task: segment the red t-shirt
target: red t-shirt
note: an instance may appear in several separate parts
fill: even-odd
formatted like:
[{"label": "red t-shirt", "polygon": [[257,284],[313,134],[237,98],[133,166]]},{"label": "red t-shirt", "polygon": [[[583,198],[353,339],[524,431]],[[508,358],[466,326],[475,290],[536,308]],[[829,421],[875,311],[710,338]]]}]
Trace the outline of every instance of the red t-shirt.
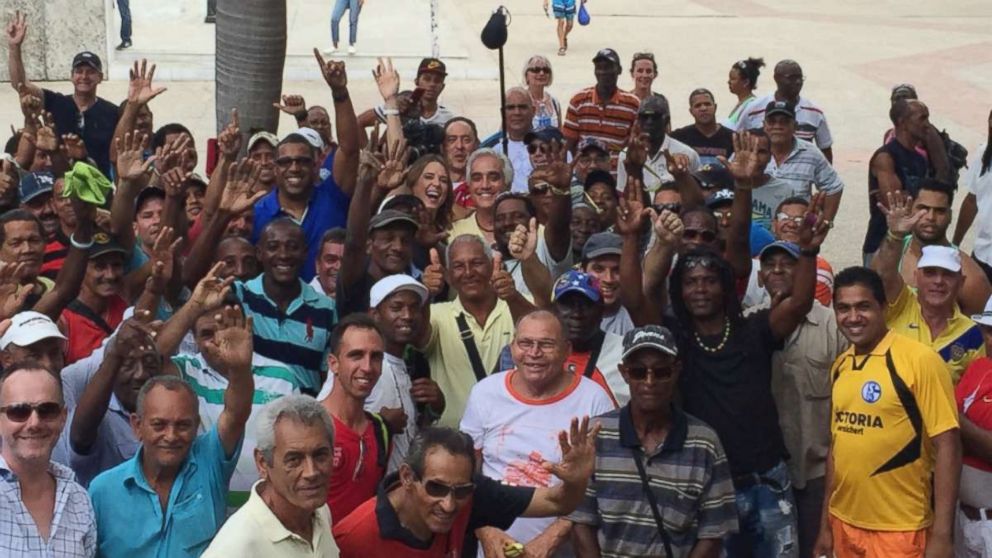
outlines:
[{"label": "red t-shirt", "polygon": [[365,501],[375,496],[378,483],[384,477],[387,460],[383,460],[381,467],[378,463],[379,450],[376,432],[377,424],[370,419],[364,432],[360,436],[337,418],[332,416],[335,429],[333,469],[329,485],[327,502],[330,509],[333,525],[343,519]]},{"label": "red t-shirt", "polygon": [[60,230],[55,233],[54,238],[50,239],[46,244],[43,259],[43,263],[40,274],[45,277],[54,280],[57,276],[62,267],[69,250],[69,240]]},{"label": "red t-shirt", "polygon": [[[992,430],[992,359],[985,356],[972,362],[961,378],[955,389],[955,397],[960,413],[979,427],[986,430]],[[992,473],[992,464],[973,455],[969,455],[966,449],[963,459],[964,464]]]},{"label": "red t-shirt", "polygon": [[91,314],[92,310],[82,305],[78,300],[73,302],[62,311],[59,320],[59,327],[67,339],[65,355],[65,365],[71,364],[90,355],[117,326],[122,322],[124,312],[129,304],[118,296],[113,296],[110,300],[106,311],[97,316],[103,323],[98,323]]}]

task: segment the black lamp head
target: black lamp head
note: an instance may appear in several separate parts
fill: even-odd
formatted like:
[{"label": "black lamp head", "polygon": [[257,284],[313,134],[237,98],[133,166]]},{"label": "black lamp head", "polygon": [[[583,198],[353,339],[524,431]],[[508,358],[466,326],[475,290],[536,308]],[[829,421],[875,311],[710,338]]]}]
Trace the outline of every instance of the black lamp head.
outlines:
[{"label": "black lamp head", "polygon": [[505,44],[507,40],[507,32],[509,12],[503,5],[496,9],[483,29],[481,35],[481,39],[483,43],[488,49],[495,50],[502,48]]}]

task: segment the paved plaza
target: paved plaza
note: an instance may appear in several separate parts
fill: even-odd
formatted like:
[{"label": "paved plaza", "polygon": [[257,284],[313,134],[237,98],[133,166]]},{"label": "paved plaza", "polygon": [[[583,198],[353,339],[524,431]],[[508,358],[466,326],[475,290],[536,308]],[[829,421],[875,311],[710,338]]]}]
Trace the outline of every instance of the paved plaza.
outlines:
[{"label": "paved plaza", "polygon": [[[773,89],[771,65],[784,57],[800,62],[807,78],[803,93],[824,108],[834,137],[834,161],[847,186],[836,226],[823,250],[837,269],[858,262],[867,216],[867,161],[890,125],[887,117],[889,88],[900,82],[912,82],[930,108],[932,121],[974,152],[985,133],[992,96],[992,3],[976,0],[835,1],[822,3],[775,0],[590,0],[591,25],[575,29],[567,56],[558,57],[553,21],[545,17],[540,0],[504,0],[512,15],[506,54],[508,86],[519,83],[524,60],[533,52],[548,55],[555,71],[552,93],[564,104],[574,91],[593,83],[591,57],[597,49],[610,45],[627,61],[636,50],[653,50],[661,68],[655,89],[670,98],[674,128],[691,122],[686,95],[697,86],[711,88],[717,97],[721,117],[735,104],[726,87],[727,71],[737,59],[761,55],[768,64],[759,80],[759,95]],[[112,54],[101,96],[116,102],[124,98],[127,87],[126,67],[135,59],[145,57],[159,64],[158,79],[170,90],[152,103],[156,125],[178,120],[192,129],[202,150],[214,131],[213,26],[204,24],[205,0],[130,0],[134,23],[134,49]],[[497,55],[482,46],[478,34],[497,2],[474,0],[439,0],[438,36],[441,56],[448,61],[451,75],[441,102],[456,112],[474,118],[484,136],[498,128]],[[377,56],[394,56],[409,87],[418,60],[431,52],[430,0],[367,0],[360,22],[358,54],[347,58],[353,99],[359,111],[374,105],[377,95],[370,73]],[[289,35],[284,93],[302,93],[310,104],[331,104],[310,53],[313,47],[328,48],[331,0],[287,0]],[[18,125],[21,119],[13,89],[0,94],[0,125]],[[117,44],[118,15],[108,7],[110,42]],[[43,86],[68,93],[71,85],[55,82]],[[296,126],[284,116],[281,133]],[[620,86],[631,87],[628,74]]]}]

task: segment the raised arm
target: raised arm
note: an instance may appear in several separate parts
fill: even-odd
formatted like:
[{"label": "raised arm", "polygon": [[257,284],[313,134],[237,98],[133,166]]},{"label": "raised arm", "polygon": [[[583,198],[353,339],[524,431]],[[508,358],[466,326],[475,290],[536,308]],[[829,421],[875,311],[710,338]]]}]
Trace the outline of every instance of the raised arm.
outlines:
[{"label": "raised arm", "polygon": [[571,253],[571,201],[570,184],[573,170],[571,165],[567,162],[568,151],[566,145],[555,142],[550,146],[548,156],[549,162],[545,165],[537,168],[532,172],[530,180],[539,181],[544,181],[550,184],[551,199],[548,212],[549,220],[544,231],[545,241],[551,256],[557,261],[562,261]]},{"label": "raised arm", "polygon": [[[399,91],[400,83],[400,77],[398,71],[393,67],[392,58],[378,58],[377,66],[373,71],[373,75],[384,103],[384,110],[387,128],[387,140],[391,143],[403,138],[402,124],[397,96]],[[370,125],[376,123],[374,110],[366,111],[374,117]],[[364,130],[364,122],[359,125],[361,130]]]},{"label": "raised arm", "polygon": [[789,337],[810,311],[813,305],[816,283],[816,261],[821,245],[830,229],[829,225],[822,210],[825,194],[821,192],[814,196],[799,229],[799,240],[800,256],[794,272],[792,292],[788,297],[773,305],[769,316],[770,328],[776,339],[783,340]]},{"label": "raised arm", "polygon": [[757,160],[758,138],[746,132],[734,134],[734,161],[729,161],[724,157],[719,157],[719,161],[724,164],[735,180],[735,192],[729,228],[726,235],[725,257],[732,267],[737,278],[749,278],[752,262],[749,243],[752,209],[752,199],[751,190],[765,170]]},{"label": "raised arm", "polygon": [[6,32],[8,43],[8,65],[10,84],[15,90],[26,89],[39,98],[44,96],[41,88],[27,80],[22,57],[22,47],[27,31],[27,16],[18,10],[6,26]]},{"label": "raised arm", "polygon": [[224,262],[218,262],[196,286],[189,300],[165,322],[155,338],[156,347],[162,355],[169,356],[175,353],[187,332],[192,329],[197,319],[206,312],[212,311],[221,307],[225,296],[230,290],[234,280],[233,276],[222,279],[220,274],[224,267]]},{"label": "raised arm", "polygon": [[643,282],[642,289],[645,301],[653,306],[651,313],[659,315],[663,315],[668,303],[668,294],[667,281],[676,253],[681,245],[684,225],[677,215],[667,210],[665,210],[653,220],[653,228],[656,241],[648,250],[644,257]]},{"label": "raised arm", "polygon": [[[550,306],[551,302],[552,289],[555,278],[551,277],[549,270],[539,259],[536,255],[536,248],[538,240],[538,226],[536,218],[532,217],[527,227],[520,225],[512,232],[508,243],[509,254],[519,262],[524,282],[531,293],[536,306],[545,308]],[[502,263],[502,255],[494,252],[494,275]],[[500,260],[496,260],[498,256]]]},{"label": "raised arm", "polygon": [[44,314],[57,321],[63,309],[78,296],[86,270],[88,259],[88,248],[93,242],[94,223],[96,207],[75,197],[71,197],[70,201],[77,220],[77,226],[70,238],[71,242],[69,252],[56,278],[54,286],[40,298],[33,308],[37,312]]},{"label": "raised arm", "polygon": [[562,431],[558,434],[562,453],[562,461],[557,464],[546,462],[542,463],[543,468],[558,477],[563,483],[550,488],[543,487],[537,488],[530,503],[521,516],[526,517],[549,517],[566,515],[574,511],[583,498],[595,466],[595,440],[600,428],[600,424],[590,425],[590,420],[587,415],[581,421],[577,418],[572,419],[569,433]]},{"label": "raised arm", "polygon": [[956,245],[960,245],[971,226],[978,212],[977,199],[975,194],[968,192],[963,200],[959,212],[956,227],[953,236],[952,243]]},{"label": "raised arm", "polygon": [[135,202],[138,194],[148,183],[155,157],[144,160],[143,154],[148,145],[149,138],[146,134],[125,133],[123,137],[115,139],[117,156],[117,188],[111,204],[111,234],[128,250],[133,249],[135,244],[134,222],[135,210]]},{"label": "raised arm", "polygon": [[649,323],[660,323],[660,308],[651,303],[644,294],[641,261],[641,238],[646,228],[655,218],[654,210],[644,207],[641,181],[632,177],[627,182],[617,213],[615,229],[623,237],[623,243],[620,260],[620,294],[623,307],[627,308],[633,322],[639,326]]},{"label": "raised arm", "polygon": [[351,197],[356,189],[356,176],[359,164],[360,137],[357,119],[347,86],[347,77],[344,61],[325,61],[318,50],[314,47],[314,53],[323,76],[331,91],[335,114],[335,121],[337,132],[338,148],[334,156],[333,175],[336,183],[343,193]]},{"label": "raised arm", "polygon": [[890,303],[894,303],[903,289],[905,284],[899,269],[905,239],[911,234],[912,229],[925,213],[923,209],[914,214],[912,210],[913,201],[911,197],[901,192],[888,192],[885,199],[887,203],[877,202],[877,205],[886,217],[888,231],[872,261],[872,268],[879,273],[883,282],[886,298]]},{"label": "raised arm", "polygon": [[152,83],[156,67],[153,63],[149,70],[146,59],[142,59],[140,63],[136,60],[129,72],[129,84],[127,101],[115,128],[109,154],[111,162],[116,162],[118,141],[123,138],[125,134],[136,132],[136,120],[141,107],[145,106],[158,95],[166,91],[166,87],[153,87]]},{"label": "raised arm", "polygon": [[244,436],[246,422],[251,412],[254,392],[254,383],[252,371],[253,344],[252,337],[252,318],[245,316],[240,308],[228,305],[219,314],[218,327],[213,337],[203,345],[203,351],[210,360],[216,363],[218,368],[228,378],[228,385],[224,393],[224,407],[218,420],[218,433],[227,456],[231,457],[239,446]]},{"label": "raised arm", "polygon": [[283,112],[293,117],[299,127],[305,127],[308,123],[308,113],[304,96],[292,94],[290,95],[282,95],[281,102],[274,102],[273,106]]},{"label": "raised arm", "polygon": [[237,161],[242,145],[240,122],[237,109],[233,108],[231,112],[231,120],[218,136],[217,140],[218,150],[218,160],[207,186],[203,201],[203,209],[201,217],[205,226],[209,220],[216,216],[218,206],[227,182],[229,166]]},{"label": "raised arm", "polygon": [[516,288],[514,280],[510,273],[506,270],[502,260],[502,254],[499,252],[494,252],[493,257],[493,273],[491,277],[492,284],[499,298],[507,302],[511,313],[511,316],[515,321],[536,309]]},{"label": "raised arm", "polygon": [[666,159],[666,164],[668,172],[675,178],[675,183],[681,196],[682,202],[685,207],[694,207],[706,204],[701,186],[691,173],[691,161],[687,155],[680,153],[671,154],[666,148],[662,152]]}]

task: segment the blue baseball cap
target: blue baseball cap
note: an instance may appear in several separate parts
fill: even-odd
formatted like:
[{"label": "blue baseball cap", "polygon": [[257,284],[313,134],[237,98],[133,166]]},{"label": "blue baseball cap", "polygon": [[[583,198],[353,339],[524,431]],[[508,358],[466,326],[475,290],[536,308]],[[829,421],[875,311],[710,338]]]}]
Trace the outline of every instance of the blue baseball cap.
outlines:
[{"label": "blue baseball cap", "polygon": [[778,240],[767,245],[760,250],[758,257],[759,261],[763,260],[769,253],[776,251],[780,251],[784,252],[798,260],[800,256],[800,249],[798,245],[792,242],[780,240]]},{"label": "blue baseball cap", "polygon": [[53,192],[55,178],[53,174],[49,172],[43,171],[41,172],[33,172],[25,174],[21,179],[19,186],[19,194],[20,200],[23,204],[42,194]]},{"label": "blue baseball cap", "polygon": [[598,279],[589,274],[575,270],[569,270],[558,278],[553,287],[553,301],[556,301],[566,294],[573,292],[582,294],[594,302],[599,302],[601,298],[599,283]]}]

